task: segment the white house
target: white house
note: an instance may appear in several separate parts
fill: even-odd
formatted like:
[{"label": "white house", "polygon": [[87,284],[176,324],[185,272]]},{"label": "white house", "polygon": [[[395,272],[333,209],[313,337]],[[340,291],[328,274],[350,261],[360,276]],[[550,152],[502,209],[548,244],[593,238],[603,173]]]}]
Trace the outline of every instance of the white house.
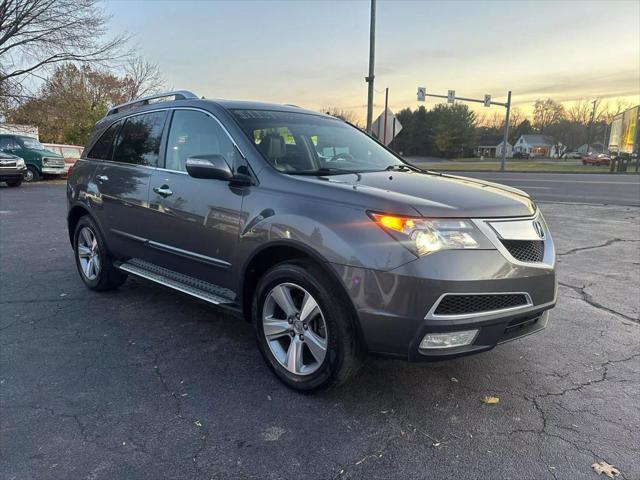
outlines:
[{"label": "white house", "polygon": [[[495,136],[489,135],[481,137],[476,152],[478,156],[488,158],[494,157],[498,158],[502,156],[503,150],[503,136]],[[511,144],[507,142],[506,157],[512,157],[513,149]]]},{"label": "white house", "polygon": [[532,156],[537,157],[557,158],[562,150],[562,144],[555,141],[550,135],[532,134],[524,134],[526,135],[521,135],[514,145],[514,152],[528,153]]}]

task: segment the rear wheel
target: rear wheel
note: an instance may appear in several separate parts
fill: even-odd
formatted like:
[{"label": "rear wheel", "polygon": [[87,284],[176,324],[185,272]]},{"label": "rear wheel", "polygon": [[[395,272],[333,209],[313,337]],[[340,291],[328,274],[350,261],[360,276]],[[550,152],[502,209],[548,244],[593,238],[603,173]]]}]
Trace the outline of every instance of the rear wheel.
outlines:
[{"label": "rear wheel", "polygon": [[24,175],[24,180],[27,182],[33,182],[38,181],[41,177],[40,173],[38,171],[34,166],[30,165],[27,166],[27,171]]},{"label": "rear wheel", "polygon": [[22,179],[17,179],[19,180],[10,180],[6,181],[7,185],[10,187],[17,187],[21,185],[22,183]]},{"label": "rear wheel", "polygon": [[291,388],[302,391],[309,391],[329,387],[343,382],[355,374],[363,363],[364,356],[350,315],[351,309],[346,300],[337,295],[335,282],[312,263],[280,263],[267,272],[258,283],[253,302],[253,318],[256,324],[258,345],[267,363],[281,381]]},{"label": "rear wheel", "polygon": [[74,245],[76,265],[81,278],[88,288],[99,291],[116,289],[126,280],[127,276],[113,265],[112,260],[108,252],[104,241],[94,221],[87,215],[80,218],[74,233]]}]

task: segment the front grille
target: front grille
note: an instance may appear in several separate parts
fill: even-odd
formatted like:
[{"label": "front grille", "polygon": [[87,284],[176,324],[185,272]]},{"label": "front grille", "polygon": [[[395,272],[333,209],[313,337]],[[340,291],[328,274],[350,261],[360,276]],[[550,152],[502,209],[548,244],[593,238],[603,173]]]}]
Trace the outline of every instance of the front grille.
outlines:
[{"label": "front grille", "polygon": [[505,247],[515,259],[523,262],[534,263],[542,262],[544,258],[544,241],[540,240],[507,240],[503,239],[502,242]]},{"label": "front grille", "polygon": [[529,305],[528,297],[524,294],[516,293],[514,294],[478,294],[474,295],[456,294],[448,294],[442,299],[434,311],[434,315],[460,315],[487,312]]},{"label": "front grille", "polygon": [[53,158],[49,157],[45,157],[44,159],[43,157],[43,164],[46,164],[46,166],[59,167],[64,167],[65,161],[64,163],[64,159]]},{"label": "front grille", "polygon": [[16,162],[0,162],[0,168],[14,168],[17,166]]}]

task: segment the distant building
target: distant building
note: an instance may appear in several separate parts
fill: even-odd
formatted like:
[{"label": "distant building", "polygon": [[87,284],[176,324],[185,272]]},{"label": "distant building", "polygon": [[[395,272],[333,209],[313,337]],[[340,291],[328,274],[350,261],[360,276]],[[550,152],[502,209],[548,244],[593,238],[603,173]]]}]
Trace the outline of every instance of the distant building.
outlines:
[{"label": "distant building", "polygon": [[558,157],[560,152],[562,151],[562,144],[555,141],[550,135],[532,134],[524,134],[519,137],[514,146],[514,152],[519,152],[528,153],[535,157],[550,157],[548,158]]},{"label": "distant building", "polygon": [[[503,136],[499,135],[485,135],[480,137],[478,146],[476,152],[477,156],[488,158],[498,158],[502,156],[503,150]],[[508,158],[512,157],[513,152],[513,148],[511,144],[507,142],[506,155]]]}]

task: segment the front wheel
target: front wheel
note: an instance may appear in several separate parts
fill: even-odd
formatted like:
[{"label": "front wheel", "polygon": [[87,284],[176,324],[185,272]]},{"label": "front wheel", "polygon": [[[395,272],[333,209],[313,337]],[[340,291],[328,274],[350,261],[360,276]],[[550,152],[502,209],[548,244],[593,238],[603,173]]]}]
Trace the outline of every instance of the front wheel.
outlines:
[{"label": "front wheel", "polygon": [[342,383],[355,374],[363,363],[364,357],[353,321],[350,314],[352,309],[341,295],[336,295],[336,289],[340,287],[318,267],[308,262],[278,264],[267,272],[258,283],[253,301],[253,319],[256,325],[258,345],[268,365],[280,380],[291,388],[302,391],[309,391],[324,388]]},{"label": "front wheel", "polygon": [[27,166],[27,171],[24,175],[24,180],[27,182],[34,182],[38,181],[41,177],[40,173],[38,171],[34,166],[30,165]]},{"label": "front wheel", "polygon": [[81,278],[88,288],[99,291],[117,289],[127,278],[126,274],[116,268],[113,264],[105,243],[95,222],[87,215],[79,220],[74,233],[74,245],[76,265]]},{"label": "front wheel", "polygon": [[21,185],[22,184],[22,180],[20,179],[18,180],[10,180],[6,181],[7,185],[10,187],[17,187]]}]

